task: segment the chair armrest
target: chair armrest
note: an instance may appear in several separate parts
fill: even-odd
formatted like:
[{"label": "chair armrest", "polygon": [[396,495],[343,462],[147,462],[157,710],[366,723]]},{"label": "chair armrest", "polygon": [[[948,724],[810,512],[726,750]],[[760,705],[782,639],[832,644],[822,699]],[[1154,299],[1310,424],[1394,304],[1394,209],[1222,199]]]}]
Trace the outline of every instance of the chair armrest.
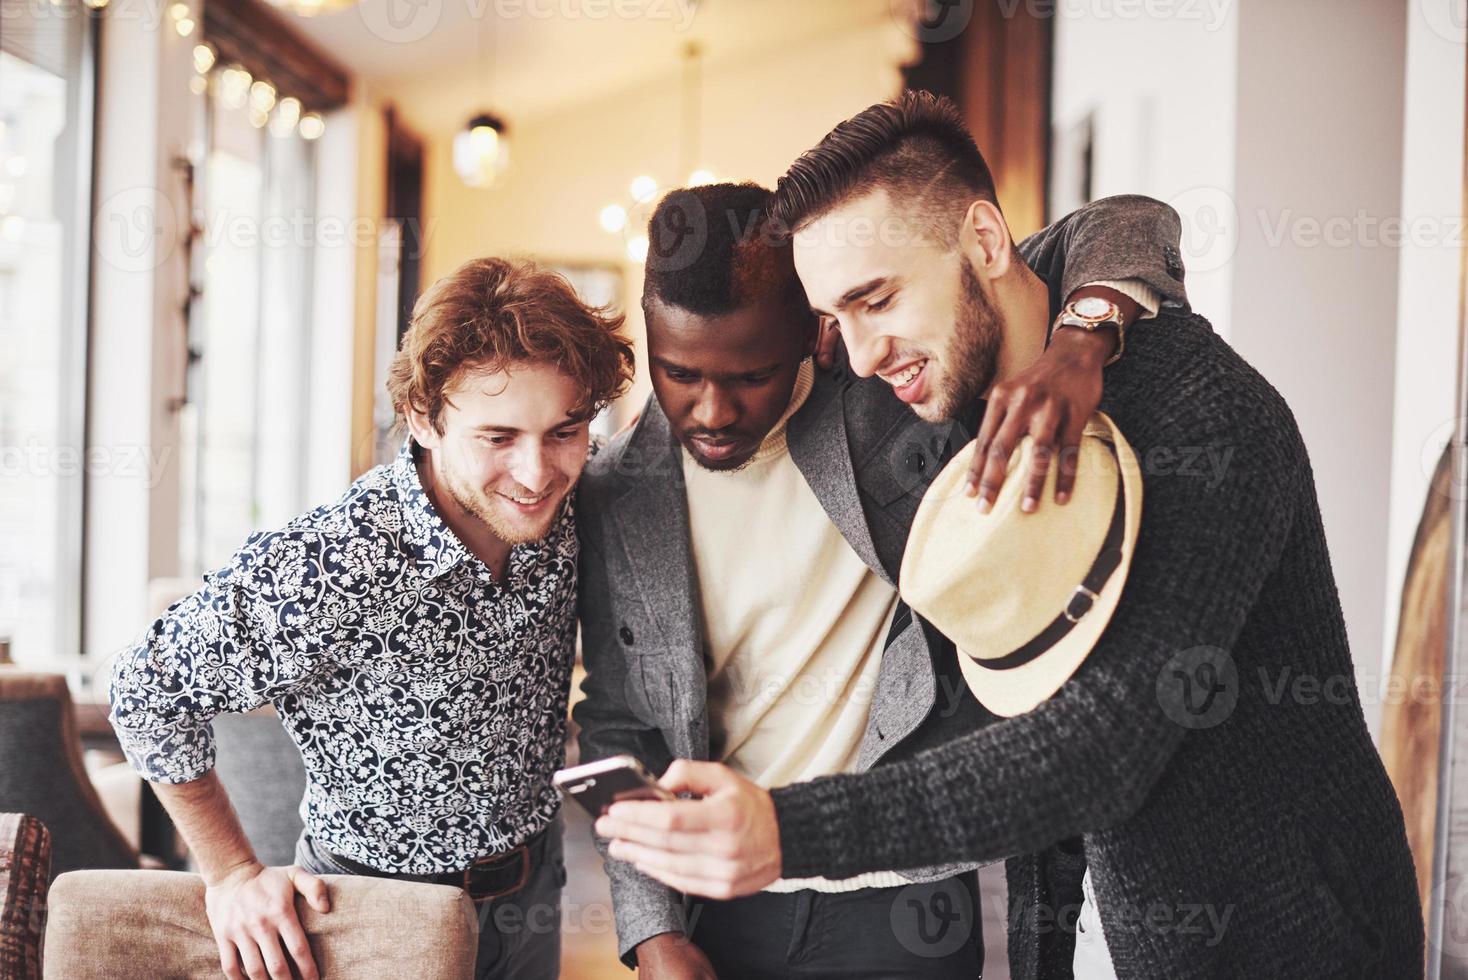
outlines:
[{"label": "chair armrest", "polygon": [[50,867],[50,838],[46,827],[36,818],[21,814],[2,813],[0,817],[0,901],[0,976],[17,980],[40,980],[42,939],[45,928]]},{"label": "chair armrest", "polygon": [[[215,978],[220,975],[217,948],[204,911],[204,881],[196,874],[170,871],[98,870],[60,874],[50,888],[51,919],[46,931],[45,977],[60,980],[154,980],[157,976]],[[297,895],[296,906],[322,976],[388,980],[469,980],[473,977],[479,924],[473,904],[462,889],[368,877],[325,875],[332,911],[319,914]]]}]

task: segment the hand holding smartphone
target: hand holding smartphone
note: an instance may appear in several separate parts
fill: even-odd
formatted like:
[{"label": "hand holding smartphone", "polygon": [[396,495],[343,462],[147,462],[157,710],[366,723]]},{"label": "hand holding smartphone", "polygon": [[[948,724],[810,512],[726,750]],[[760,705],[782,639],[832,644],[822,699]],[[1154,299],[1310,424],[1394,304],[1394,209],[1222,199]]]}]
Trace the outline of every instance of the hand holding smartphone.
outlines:
[{"label": "hand holding smartphone", "polygon": [[677,798],[659,785],[656,780],[637,759],[629,755],[620,755],[558,771],[552,780],[555,785],[584,808],[594,818],[600,817],[613,803],[623,800],[657,800],[670,801]]}]

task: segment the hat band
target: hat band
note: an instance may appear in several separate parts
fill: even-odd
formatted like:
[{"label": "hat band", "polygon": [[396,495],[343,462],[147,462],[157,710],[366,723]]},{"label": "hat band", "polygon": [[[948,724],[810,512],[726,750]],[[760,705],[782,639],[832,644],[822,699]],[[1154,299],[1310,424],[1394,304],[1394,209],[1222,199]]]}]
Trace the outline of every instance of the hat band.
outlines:
[{"label": "hat band", "polygon": [[[1102,589],[1123,560],[1122,548],[1125,530],[1125,483],[1118,472],[1116,499],[1110,524],[1101,549],[1082,583],[1077,587],[1062,613],[1034,638],[1010,653],[994,659],[970,658],[979,666],[988,670],[1007,670],[1017,668],[1034,660],[1065,637],[1093,607]],[[1118,455],[1115,445],[1106,443],[1114,458]]]}]

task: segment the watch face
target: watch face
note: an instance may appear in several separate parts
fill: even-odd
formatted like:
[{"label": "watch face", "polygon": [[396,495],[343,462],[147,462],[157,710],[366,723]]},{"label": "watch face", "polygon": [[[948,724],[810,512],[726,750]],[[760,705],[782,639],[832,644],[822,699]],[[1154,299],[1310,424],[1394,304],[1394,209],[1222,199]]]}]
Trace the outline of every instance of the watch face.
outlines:
[{"label": "watch face", "polygon": [[1073,303],[1072,308],[1076,314],[1089,319],[1106,317],[1111,313],[1113,304],[1099,296],[1087,296]]}]

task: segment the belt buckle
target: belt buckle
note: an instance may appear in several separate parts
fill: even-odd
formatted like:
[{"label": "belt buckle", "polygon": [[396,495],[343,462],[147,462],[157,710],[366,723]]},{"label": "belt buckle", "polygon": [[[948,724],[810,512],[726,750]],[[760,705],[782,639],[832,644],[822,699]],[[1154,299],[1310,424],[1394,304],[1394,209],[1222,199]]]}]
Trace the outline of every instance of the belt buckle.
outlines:
[{"label": "belt buckle", "polygon": [[[476,905],[517,892],[527,883],[530,871],[529,848],[525,845],[521,845],[506,854],[477,860],[463,872],[463,888]],[[476,895],[471,883],[475,870],[483,865],[502,861],[516,855],[520,860],[520,871],[513,886],[488,894]]]}]

